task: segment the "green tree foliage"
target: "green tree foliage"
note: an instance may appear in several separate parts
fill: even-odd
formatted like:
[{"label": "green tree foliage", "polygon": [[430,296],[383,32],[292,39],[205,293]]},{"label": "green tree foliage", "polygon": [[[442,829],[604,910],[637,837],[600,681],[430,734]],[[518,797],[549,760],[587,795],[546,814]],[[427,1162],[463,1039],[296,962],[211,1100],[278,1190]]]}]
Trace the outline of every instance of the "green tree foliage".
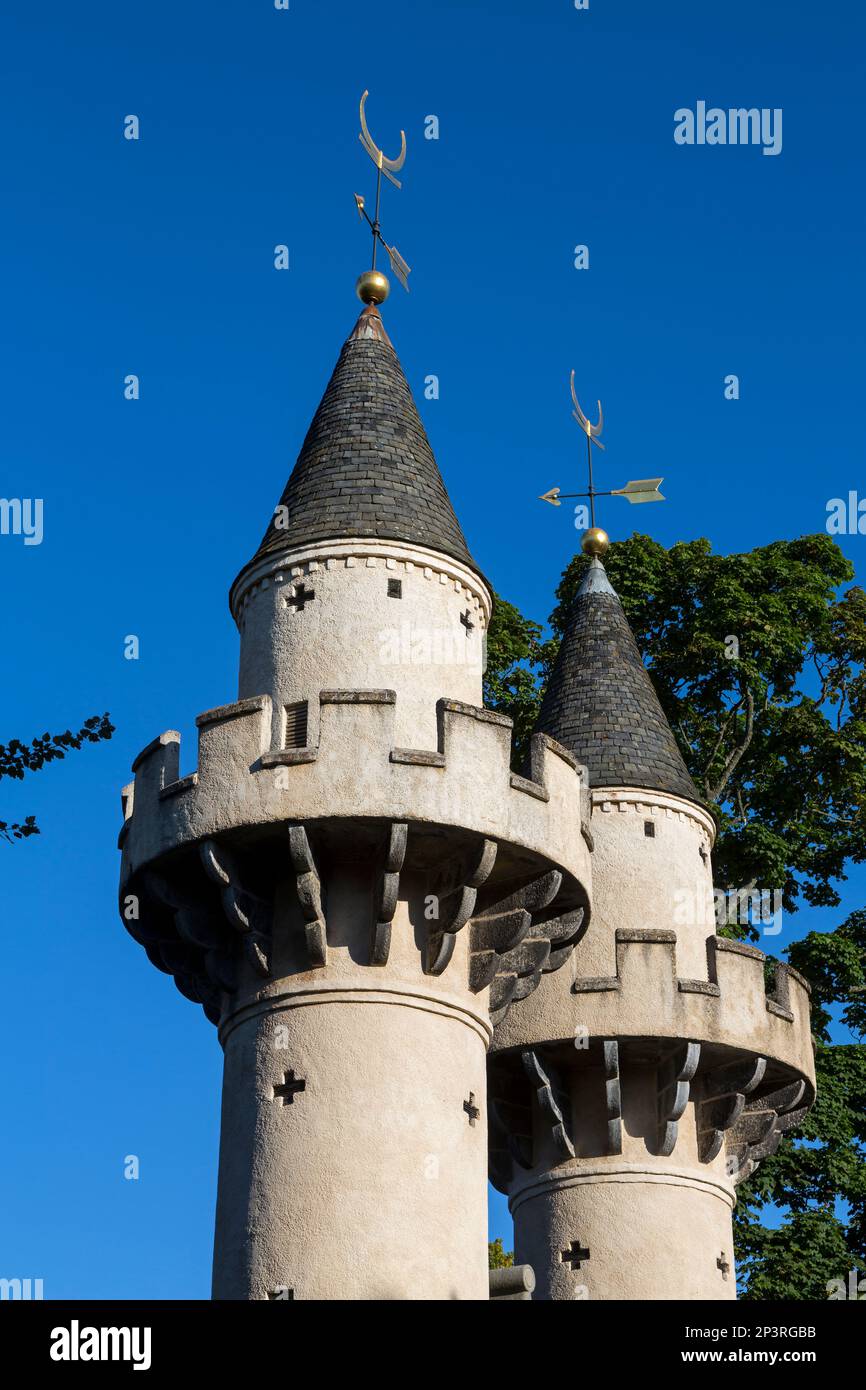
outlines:
[{"label": "green tree foliage", "polygon": [[[46,763],[64,758],[69,750],[79,750],[85,742],[95,743],[110,738],[115,730],[107,714],[89,717],[76,733],[68,729],[60,734],[47,733],[37,736],[26,744],[15,738],[7,745],[0,744],[0,778],[7,777],[22,781],[26,773],[41,770]],[[29,815],[20,823],[0,820],[0,836],[11,842],[41,833],[33,815]]]},{"label": "green tree foliage", "polygon": [[[866,596],[857,585],[838,591],[854,577],[852,567],[829,536],[820,534],[729,556],[714,555],[706,539],[665,547],[639,534],[612,546],[605,562],[695,784],[717,817],[719,831],[714,854],[714,880],[719,887],[779,889],[788,913],[803,905],[836,906],[847,863],[866,860]],[[827,1282],[866,1262],[866,912],[855,912],[833,932],[812,932],[789,948],[788,959],[814,983],[813,1016],[819,1089],[818,1102],[798,1135],[790,1136],[740,1189],[735,1231],[747,1298],[827,1298]],[[563,632],[569,607],[589,561],[578,554],[564,572],[551,622],[554,637],[544,642],[539,627],[508,604],[494,614],[488,641],[487,697],[492,705],[511,715],[522,754]],[[829,1023],[838,1016],[856,1041],[832,1045]],[[777,1230],[760,1224],[768,1203],[782,1209],[784,1222]],[[737,923],[725,932],[757,938],[754,925]]]},{"label": "green tree foliage", "polygon": [[[738,1192],[735,1226],[740,1275],[750,1299],[826,1298],[832,1280],[846,1277],[851,1269],[866,1272],[866,1036],[866,911],[855,911],[832,933],[811,932],[788,948],[789,959],[812,983],[812,1024],[815,1047],[817,1101],[796,1138],[786,1138],[775,1155],[765,1160]],[[770,1202],[786,1213],[782,1226],[771,1230],[760,1223],[761,1207]],[[830,1040],[830,1025],[835,1017],[860,1041],[833,1045]]]},{"label": "green tree foliage", "polygon": [[496,1269],[514,1266],[513,1252],[506,1252],[503,1247],[502,1239],[499,1237],[488,1243],[488,1269]]},{"label": "green tree foliage", "polygon": [[484,679],[484,704],[509,716],[514,722],[513,738],[515,765],[519,764],[528,749],[531,730],[537,716],[540,697],[540,681],[552,663],[558,643],[543,642],[541,624],[524,617],[515,606],[495,594],[493,616],[487,637],[487,662]]}]

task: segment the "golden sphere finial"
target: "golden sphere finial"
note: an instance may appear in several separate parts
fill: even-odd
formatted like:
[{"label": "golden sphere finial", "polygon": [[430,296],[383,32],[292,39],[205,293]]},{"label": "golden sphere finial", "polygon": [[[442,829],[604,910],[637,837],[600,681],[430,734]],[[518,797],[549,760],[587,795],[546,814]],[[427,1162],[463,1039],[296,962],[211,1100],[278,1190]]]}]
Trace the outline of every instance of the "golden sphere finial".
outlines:
[{"label": "golden sphere finial", "polygon": [[591,556],[602,557],[608,550],[610,543],[609,535],[601,528],[593,527],[586,530],[582,536],[581,547],[584,553]]},{"label": "golden sphere finial", "polygon": [[390,285],[386,276],[378,270],[368,270],[359,276],[356,285],[356,292],[360,300],[366,304],[380,304],[384,302],[390,291]]}]

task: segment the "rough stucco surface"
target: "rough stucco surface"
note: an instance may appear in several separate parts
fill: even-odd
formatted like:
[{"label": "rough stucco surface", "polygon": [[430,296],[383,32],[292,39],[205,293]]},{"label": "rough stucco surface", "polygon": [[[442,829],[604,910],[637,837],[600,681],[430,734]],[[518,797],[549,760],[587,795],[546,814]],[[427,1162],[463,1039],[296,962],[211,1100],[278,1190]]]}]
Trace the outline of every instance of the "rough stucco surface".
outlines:
[{"label": "rough stucco surface", "polygon": [[[399,746],[436,749],[436,700],[441,697],[481,705],[485,636],[491,608],[490,594],[472,570],[433,552],[389,542],[343,542],[299,548],[254,571],[235,597],[241,636],[239,700],[269,692],[273,700],[276,719],[274,742],[281,744],[280,718],[286,705],[306,699],[309,709],[308,743],[317,745],[319,696],[322,689],[391,689],[398,695],[395,738]],[[314,595],[299,608],[294,599],[297,591]],[[388,597],[389,580],[400,584],[400,597]]]},{"label": "rough stucco surface", "polygon": [[[435,980],[421,972],[416,926],[402,905],[395,924],[391,957],[385,969],[368,968],[364,880],[347,865],[329,905],[329,964],[326,972],[281,973],[292,966],[284,955],[268,996],[242,991],[220,1028],[225,1060],[213,1292],[216,1299],[266,1299],[278,1287],[291,1288],[295,1299],[486,1300],[486,1005],[460,985],[461,969]],[[288,1106],[272,1095],[288,1068],[306,1085]],[[280,909],[279,940],[297,940],[298,925],[287,895]],[[480,1116],[473,1126],[463,1105],[471,1093]]]},{"label": "rough stucco surface", "polygon": [[[736,1298],[731,1220],[731,1200],[719,1186],[685,1177],[618,1170],[598,1175],[584,1172],[574,1186],[539,1187],[537,1194],[523,1202],[515,1212],[515,1261],[532,1265],[536,1275],[537,1300],[723,1300]],[[577,1270],[561,1258],[576,1238],[591,1255]],[[723,1254],[729,1268],[727,1281],[715,1261]]]},{"label": "rough stucco surface", "polygon": [[615,930],[620,927],[675,930],[677,937],[677,965],[680,976],[707,980],[707,938],[715,932],[711,856],[716,826],[708,813],[690,801],[662,793],[643,793],[623,787],[592,794],[593,865],[598,877],[592,924],[579,963],[580,976],[602,976],[616,973]]}]

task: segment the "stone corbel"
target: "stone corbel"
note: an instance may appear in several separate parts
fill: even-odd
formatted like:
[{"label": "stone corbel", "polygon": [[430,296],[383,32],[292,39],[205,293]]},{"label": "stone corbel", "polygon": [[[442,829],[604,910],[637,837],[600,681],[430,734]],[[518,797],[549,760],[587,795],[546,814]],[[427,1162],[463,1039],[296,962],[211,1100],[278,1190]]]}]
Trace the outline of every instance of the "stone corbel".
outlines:
[{"label": "stone corbel", "polygon": [[534,1087],[542,1122],[550,1136],[555,1152],[562,1161],[575,1157],[575,1151],[570,1132],[571,1125],[570,1116],[571,1107],[569,1094],[554,1070],[548,1063],[543,1064],[536,1050],[527,1048],[520,1054],[523,1068]]},{"label": "stone corbel", "polygon": [[229,923],[239,934],[242,947],[246,958],[256,973],[265,979],[270,973],[271,931],[271,912],[266,902],[244,888],[241,883],[238,865],[231,852],[211,838],[200,845],[200,857],[207,875],[218,887],[224,912]]},{"label": "stone corbel", "polygon": [[305,920],[306,948],[310,966],[314,968],[325,967],[327,958],[326,924],[322,901],[322,885],[313,857],[306,830],[303,825],[289,826],[289,844],[292,866],[296,876],[296,892]]},{"label": "stone corbel", "polygon": [[809,1105],[800,1106],[807,1085],[801,1078],[791,1082],[770,1093],[748,1102],[732,1133],[729,1149],[737,1164],[734,1180],[737,1184],[748,1178],[762,1160],[776,1152],[785,1133],[799,1125],[808,1113]]},{"label": "stone corbel", "polygon": [[446,891],[435,894],[439,899],[439,916],[429,941],[426,974],[441,975],[453,956],[456,935],[472,916],[478,891],[493,870],[498,847],[495,841],[484,838],[472,857],[461,868],[457,876],[458,882]]},{"label": "stone corbel", "polygon": [[394,822],[389,827],[382,867],[379,873],[375,902],[370,964],[376,966],[384,966],[388,962],[391,938],[392,922],[398,900],[401,870],[404,862],[407,844],[408,827],[406,822]]},{"label": "stone corbel", "polygon": [[491,1182],[502,1192],[508,1192],[514,1177],[515,1166],[524,1170],[531,1169],[533,1162],[533,1145],[531,1091],[523,1075],[516,1078],[509,1072],[505,1073],[492,1070],[489,1078],[488,1111],[489,1173]]},{"label": "stone corbel", "polygon": [[145,870],[140,877],[146,897],[171,915],[178,939],[159,937],[148,930],[132,933],[141,941],[152,964],[174,977],[176,986],[185,997],[202,1005],[212,1022],[219,1018],[221,991],[231,993],[236,987],[236,966],[223,924],[195,898],[182,890],[166,876],[153,870]]},{"label": "stone corbel", "polygon": [[766,1069],[766,1058],[750,1055],[729,1064],[710,1070],[703,1077],[702,1097],[698,1108],[697,1127],[699,1157],[702,1162],[710,1163],[722,1149],[725,1133],[734,1126],[745,1109],[747,1096],[753,1092],[762,1080]]},{"label": "stone corbel", "polygon": [[606,1039],[603,1043],[603,1060],[605,1076],[608,1154],[614,1155],[622,1153],[622,1104],[618,1041]]},{"label": "stone corbel", "polygon": [[562,875],[558,870],[551,870],[505,899],[487,906],[482,914],[474,918],[470,930],[470,988],[475,992],[490,986],[489,1005],[494,1026],[503,1018],[510,1004],[528,996],[539,984],[542,973],[557,969],[567,960],[579,936],[584,914],[582,908],[537,924],[535,919],[554,901],[561,887]]},{"label": "stone corbel", "polygon": [[543,973],[551,973],[560,969],[570,957],[580,936],[585,914],[583,908],[578,908],[544,924],[543,930],[550,943],[550,954],[543,967]]},{"label": "stone corbel", "polygon": [[658,1070],[658,1135],[656,1153],[660,1156],[669,1157],[675,1147],[678,1135],[678,1123],[684,1112],[689,1101],[691,1082],[697,1069],[700,1058],[700,1044],[696,1042],[687,1042],[677,1045],[674,1051],[660,1062]]}]

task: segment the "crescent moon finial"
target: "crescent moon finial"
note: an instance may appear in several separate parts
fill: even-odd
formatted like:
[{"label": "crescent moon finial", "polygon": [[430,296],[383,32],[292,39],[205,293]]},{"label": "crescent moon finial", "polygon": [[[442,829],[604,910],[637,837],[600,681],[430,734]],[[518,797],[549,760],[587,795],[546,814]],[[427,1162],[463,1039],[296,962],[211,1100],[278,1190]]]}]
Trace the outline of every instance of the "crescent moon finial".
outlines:
[{"label": "crescent moon finial", "polygon": [[367,210],[363,196],[355,194],[356,207],[361,218],[367,222],[372,236],[372,268],[360,277],[356,287],[359,297],[366,303],[381,303],[388,294],[388,281],[376,267],[377,250],[380,245],[388,255],[392,270],[405,289],[409,291],[408,278],[412,270],[396,247],[385,240],[381,230],[380,209],[383,176],[398,189],[402,186],[394,172],[401,169],[405,160],[407,147],[405,131],[401,130],[401,145],[399,154],[394,158],[387,157],[373,139],[366,119],[366,104],[369,93],[365,88],[360,100],[359,111],[361,128],[359,139],[377,169],[376,195],[372,217]]},{"label": "crescent moon finial", "polygon": [[399,155],[392,159],[385,156],[383,150],[377,146],[370,133],[366,118],[365,107],[369,91],[365,90],[361,98],[360,105],[361,140],[377,167],[395,172],[401,169],[405,161],[407,148],[405,131],[401,130],[401,147]]},{"label": "crescent moon finial", "polygon": [[600,399],[597,403],[599,415],[597,424],[591,424],[580,406],[576,393],[574,381],[576,373],[572,370],[570,376],[570,386],[572,399],[574,406],[574,415],[583,432],[594,442],[603,448],[598,438],[601,434],[603,429],[603,413]]}]

